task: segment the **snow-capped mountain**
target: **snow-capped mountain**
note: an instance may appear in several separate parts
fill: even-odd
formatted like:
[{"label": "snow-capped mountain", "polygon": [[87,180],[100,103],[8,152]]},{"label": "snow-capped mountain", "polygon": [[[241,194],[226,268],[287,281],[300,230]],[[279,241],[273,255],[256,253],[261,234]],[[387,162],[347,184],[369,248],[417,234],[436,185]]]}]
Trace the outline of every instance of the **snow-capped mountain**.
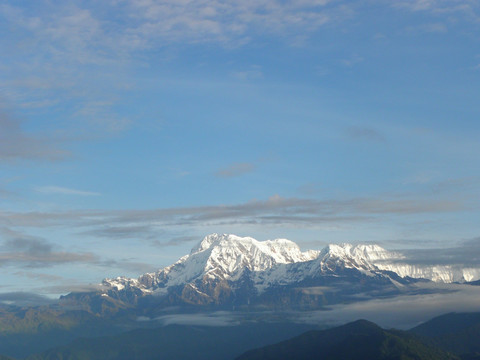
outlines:
[{"label": "snow-capped mountain", "polygon": [[219,305],[240,306],[253,303],[264,305],[288,304],[295,306],[302,304],[307,307],[315,307],[340,301],[369,292],[391,294],[406,287],[417,279],[424,279],[443,282],[468,281],[480,278],[480,269],[456,269],[444,266],[417,266],[409,264],[405,256],[400,253],[388,251],[377,245],[329,245],[320,251],[313,250],[302,252],[297,244],[285,239],[258,241],[250,237],[222,234],[212,234],[205,237],[190,253],[181,258],[177,262],[154,273],[147,273],[136,279],[121,277],[103,280],[102,296],[136,303],[139,298],[153,298],[165,305],[191,304],[196,305]]},{"label": "snow-capped mountain", "polygon": [[260,242],[250,237],[240,237],[229,234],[212,234],[205,237],[197,246],[193,248],[190,254],[183,257],[173,264],[154,273],[147,273],[136,279],[130,279],[123,277],[118,277],[114,279],[104,279],[103,285],[121,290],[127,287],[137,287],[146,292],[155,292],[159,294],[165,293],[169,287],[190,283],[200,279],[214,281],[228,280],[235,281],[239,279],[245,271],[256,273],[270,270],[280,264],[287,264],[298,263],[315,260],[320,252],[312,250],[303,253],[296,243],[286,239],[279,239]]}]

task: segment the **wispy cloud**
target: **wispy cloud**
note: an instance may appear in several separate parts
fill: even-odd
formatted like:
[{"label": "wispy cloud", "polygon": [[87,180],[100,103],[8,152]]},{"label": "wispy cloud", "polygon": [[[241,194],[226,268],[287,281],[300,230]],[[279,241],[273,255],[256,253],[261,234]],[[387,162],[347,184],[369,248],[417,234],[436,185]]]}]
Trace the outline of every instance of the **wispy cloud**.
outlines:
[{"label": "wispy cloud", "polygon": [[35,190],[36,191],[40,193],[49,194],[73,195],[84,196],[97,196],[101,195],[100,193],[96,192],[86,191],[69,188],[62,187],[56,186],[43,186],[41,187],[36,187]]},{"label": "wispy cloud", "polygon": [[112,224],[99,227],[87,231],[83,231],[78,234],[87,235],[95,237],[115,239],[141,239],[154,240],[161,236],[164,232],[157,230],[153,224],[131,224],[127,223],[123,224],[116,224]]},{"label": "wispy cloud", "polygon": [[192,42],[209,42],[213,41],[228,44],[234,43],[239,44],[249,41],[250,36],[255,33],[291,33],[296,31],[306,33],[314,31],[325,24],[338,19],[344,11],[343,7],[332,1],[324,0],[298,0],[286,2],[271,0],[232,2],[220,0],[211,0],[179,2],[170,0],[141,2],[128,0],[119,2],[119,9],[130,12],[136,21],[129,30],[130,39],[139,45],[148,46],[159,40],[165,42],[182,40]]},{"label": "wispy cloud", "polygon": [[25,271],[21,270],[23,271],[18,271],[14,273],[14,275],[19,276],[26,278],[48,283],[61,281],[66,280],[61,276],[48,274],[35,272]]},{"label": "wispy cloud", "polygon": [[429,24],[424,24],[417,26],[411,26],[406,28],[407,32],[415,34],[419,32],[434,33],[444,33],[448,31],[448,29],[446,25],[442,23],[427,23]]},{"label": "wispy cloud", "polygon": [[358,55],[359,54],[354,54],[348,58],[342,59],[341,62],[344,66],[348,67],[352,67],[364,61],[364,58]]},{"label": "wispy cloud", "polygon": [[434,9],[440,5],[440,1],[436,0],[401,0],[403,1],[399,1],[394,4],[396,7],[400,7],[407,8],[414,11],[418,11]]},{"label": "wispy cloud", "polygon": [[43,160],[47,160],[51,161],[64,159],[68,155],[67,151],[60,148],[58,142],[50,137],[30,134],[23,130],[21,125],[21,121],[13,118],[5,113],[0,112],[0,161],[10,161],[22,159]]},{"label": "wispy cloud", "polygon": [[259,66],[252,66],[250,69],[246,70],[237,71],[232,74],[234,77],[238,79],[243,81],[254,80],[258,80],[263,78],[264,76],[263,72]]},{"label": "wispy cloud", "polygon": [[477,268],[480,263],[480,237],[475,238],[463,241],[456,246],[452,246],[440,248],[430,247],[426,249],[420,249],[402,250],[402,253],[407,257],[402,262],[419,265],[439,265],[468,267]]},{"label": "wispy cloud", "polygon": [[[29,13],[19,7],[12,5],[4,5],[0,7],[0,14],[6,22],[14,24],[21,30],[17,35],[28,33],[41,52],[36,54],[36,59],[44,57],[53,62],[67,61],[67,64],[84,64],[107,65],[116,59],[127,60],[138,51],[162,47],[171,43],[198,43],[213,42],[231,46],[237,46],[249,41],[257,34],[304,35],[315,31],[327,23],[341,21],[349,12],[346,5],[328,0],[297,0],[285,2],[276,0],[268,0],[233,2],[221,0],[184,1],[164,0],[135,1],[131,0],[122,0],[90,4],[66,4],[53,6],[45,1],[40,11]],[[106,15],[116,13],[116,21]]]},{"label": "wispy cloud", "polygon": [[15,264],[22,264],[26,267],[36,268],[37,267],[47,267],[62,264],[75,262],[86,263],[97,263],[100,261],[98,257],[91,253],[76,253],[58,250],[54,244],[50,243],[43,238],[29,235],[3,227],[0,231],[0,236],[4,239],[3,246],[0,247],[0,266]]},{"label": "wispy cloud", "polygon": [[193,241],[197,241],[201,237],[197,236],[178,236],[170,239],[166,241],[154,240],[153,245],[158,247],[175,246],[180,245],[186,243],[192,243]]},{"label": "wispy cloud", "polygon": [[[80,264],[92,266],[111,268],[116,268],[137,273],[143,273],[148,271],[152,271],[156,268],[150,264],[139,262],[134,259],[115,259],[103,258],[91,252],[79,251],[65,251],[62,247],[43,238],[38,236],[34,236],[2,226],[0,229],[0,239],[4,241],[0,245],[0,267],[9,266],[16,266],[25,270],[15,272],[15,275],[40,280],[44,282],[57,283],[55,286],[63,286],[63,288],[72,288],[75,284],[72,285],[72,281],[56,276],[27,271],[25,269],[33,269],[46,268],[68,264]],[[81,284],[78,286],[85,286]]]},{"label": "wispy cloud", "polygon": [[346,129],[346,133],[349,138],[353,140],[361,141],[376,142],[385,142],[386,140],[384,136],[377,130],[373,128],[366,126],[351,126]]},{"label": "wispy cloud", "polygon": [[455,0],[400,0],[391,3],[394,8],[405,9],[416,12],[427,11],[435,15],[443,16],[444,15],[451,16],[457,14],[463,16],[464,19],[478,21],[480,12],[480,6],[478,2],[474,0],[457,1]]},{"label": "wispy cloud", "polygon": [[230,165],[217,171],[215,175],[218,177],[225,178],[229,178],[241,176],[248,173],[253,172],[255,169],[255,165],[252,163],[234,163]]},{"label": "wispy cloud", "polygon": [[407,198],[356,198],[341,200],[321,200],[302,198],[287,198],[276,195],[264,200],[252,200],[241,204],[140,210],[94,210],[58,212],[32,212],[24,213],[0,211],[0,226],[32,227],[71,226],[104,236],[133,236],[136,230],[140,235],[150,233],[152,229],[163,229],[167,227],[189,226],[236,225],[240,224],[298,226],[308,227],[327,223],[331,224],[354,223],[361,221],[371,221],[391,215],[414,215],[461,211],[465,207],[460,200],[427,199],[411,197]]}]

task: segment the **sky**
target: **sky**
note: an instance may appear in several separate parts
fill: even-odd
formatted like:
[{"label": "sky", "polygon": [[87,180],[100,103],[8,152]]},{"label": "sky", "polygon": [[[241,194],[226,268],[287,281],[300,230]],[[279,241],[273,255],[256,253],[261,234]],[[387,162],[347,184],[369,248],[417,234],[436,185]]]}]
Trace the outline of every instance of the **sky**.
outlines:
[{"label": "sky", "polygon": [[206,235],[215,232],[251,236],[259,240],[289,238],[305,249],[319,249],[329,243],[376,243],[388,249],[405,250],[427,263],[478,264],[480,255],[479,206],[480,184],[480,4],[475,0],[241,0],[200,0],[10,1],[0,1],[0,268],[0,299],[10,299],[20,292],[54,297],[98,283],[105,277],[136,276],[174,263]]}]

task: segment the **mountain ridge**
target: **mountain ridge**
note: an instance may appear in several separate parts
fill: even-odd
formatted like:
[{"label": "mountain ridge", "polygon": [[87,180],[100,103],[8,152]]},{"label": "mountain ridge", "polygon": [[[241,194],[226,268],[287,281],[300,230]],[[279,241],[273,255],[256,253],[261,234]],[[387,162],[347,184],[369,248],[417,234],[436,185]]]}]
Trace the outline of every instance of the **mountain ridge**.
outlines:
[{"label": "mountain ridge", "polygon": [[[279,279],[278,269],[280,264],[305,263],[311,261],[319,260],[318,268],[322,271],[331,270],[340,264],[344,267],[367,271],[385,271],[394,272],[402,278],[422,278],[437,282],[470,281],[476,276],[480,278],[480,269],[467,269],[468,275],[464,273],[460,276],[457,271],[447,267],[436,266],[430,267],[422,267],[408,264],[405,256],[400,253],[389,251],[377,245],[329,244],[321,250],[310,250],[302,252],[297,244],[290,240],[282,239],[259,241],[250,237],[241,237],[230,234],[218,234],[214,233],[207,236],[186,255],[173,264],[153,273],[146,273],[135,279],[123,277],[104,279],[102,285],[106,288],[121,290],[127,286],[137,288],[145,293],[165,294],[168,287],[194,282],[200,278],[207,278],[211,280],[228,280],[235,281],[239,279],[245,269],[252,272],[269,272],[270,285],[286,279]],[[314,265],[308,266],[310,272],[319,271]],[[257,284],[257,289],[262,290],[262,284]]]},{"label": "mountain ridge", "polygon": [[427,360],[458,360],[458,357],[447,353],[422,342],[412,334],[397,330],[385,330],[374,323],[366,320],[358,320],[344,325],[324,330],[313,330],[285,341],[249,351],[236,358],[236,360],[267,360],[294,359],[303,360],[311,359],[334,360],[338,359],[349,360],[367,359],[372,360],[394,360],[398,359]]}]

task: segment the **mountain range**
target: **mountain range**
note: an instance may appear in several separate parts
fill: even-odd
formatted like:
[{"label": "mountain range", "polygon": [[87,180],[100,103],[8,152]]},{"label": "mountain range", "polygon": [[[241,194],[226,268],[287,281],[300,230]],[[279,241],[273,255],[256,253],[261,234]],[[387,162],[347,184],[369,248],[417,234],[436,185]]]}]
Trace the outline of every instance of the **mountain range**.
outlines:
[{"label": "mountain range", "polygon": [[322,249],[302,252],[297,244],[285,239],[258,241],[250,237],[241,237],[229,234],[211,234],[206,237],[186,255],[173,264],[152,273],[146,273],[135,279],[123,277],[104,279],[99,290],[91,293],[72,293],[62,298],[63,302],[72,304],[89,303],[91,311],[107,312],[113,309],[134,307],[139,308],[170,306],[194,306],[222,308],[231,310],[264,307],[275,309],[319,309],[325,306],[352,300],[360,293],[388,296],[418,290],[410,285],[418,282],[431,281],[444,283],[474,281],[480,277],[480,269],[464,268],[448,266],[424,266],[412,264],[402,253],[389,251],[377,245],[329,245]]}]

